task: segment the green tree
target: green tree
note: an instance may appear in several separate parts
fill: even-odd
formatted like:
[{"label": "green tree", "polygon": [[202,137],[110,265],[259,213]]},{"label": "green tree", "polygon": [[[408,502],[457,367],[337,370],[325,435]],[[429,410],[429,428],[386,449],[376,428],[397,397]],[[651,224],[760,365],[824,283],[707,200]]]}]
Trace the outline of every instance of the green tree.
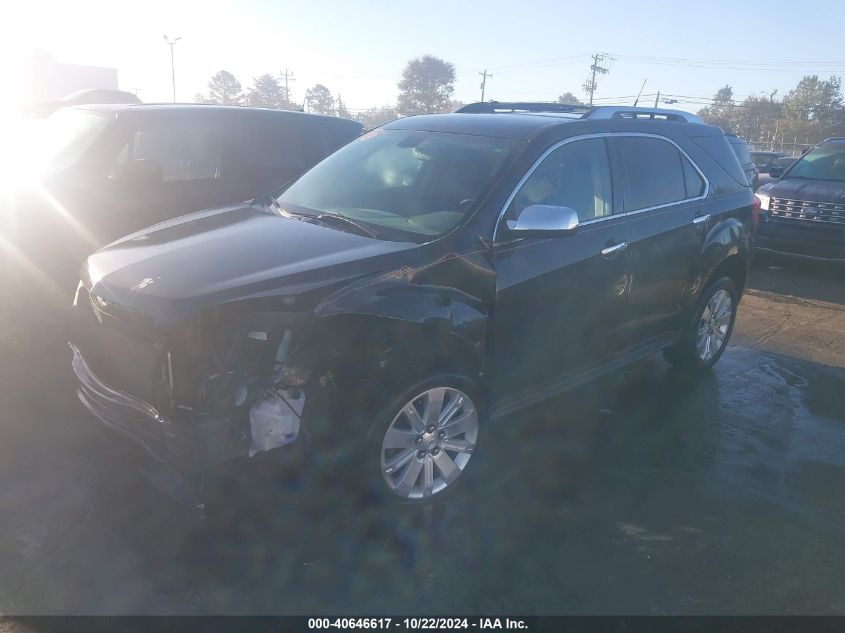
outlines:
[{"label": "green tree", "polygon": [[394,106],[386,105],[385,106],[370,108],[357,114],[355,118],[362,123],[365,129],[371,129],[379,126],[385,123],[399,118],[399,114]]},{"label": "green tree", "polygon": [[403,71],[402,80],[397,84],[400,90],[397,106],[398,112],[405,116],[410,115],[445,112],[449,111],[451,97],[454,92],[455,72],[453,64],[430,55],[426,55],[422,57],[410,60]]},{"label": "green tree", "polygon": [[306,91],[305,98],[305,103],[306,111],[316,114],[331,115],[335,114],[335,101],[329,89],[325,86],[321,84],[317,84]]},{"label": "green tree", "polygon": [[558,97],[557,102],[567,104],[577,105],[581,105],[584,103],[572,93],[568,91]]},{"label": "green tree", "polygon": [[712,104],[700,110],[698,114],[706,122],[722,128],[727,132],[733,132],[735,120],[734,119],[736,107],[731,86],[725,85],[715,93]]},{"label": "green tree", "polygon": [[781,105],[769,97],[752,95],[748,97],[734,109],[731,126],[736,134],[752,142],[763,142],[771,139],[777,126],[777,121],[781,112]]},{"label": "green tree", "polygon": [[352,115],[343,102],[340,93],[336,100],[336,112],[337,116],[342,118],[351,119]]},{"label": "green tree", "polygon": [[843,104],[841,89],[841,79],[835,76],[826,81],[820,80],[817,75],[804,76],[795,88],[788,93],[783,102],[783,121],[781,127],[782,134],[787,138],[797,138],[799,142],[815,143],[830,135],[835,134],[841,131]]},{"label": "green tree", "polygon": [[197,94],[194,99],[199,102],[220,104],[227,105],[242,105],[244,101],[244,97],[241,85],[233,75],[227,71],[222,70],[214,74],[208,83],[208,95]]},{"label": "green tree", "polygon": [[270,74],[264,74],[253,79],[253,85],[248,91],[247,100],[250,105],[270,108],[285,109],[289,106],[284,89],[276,78]]}]

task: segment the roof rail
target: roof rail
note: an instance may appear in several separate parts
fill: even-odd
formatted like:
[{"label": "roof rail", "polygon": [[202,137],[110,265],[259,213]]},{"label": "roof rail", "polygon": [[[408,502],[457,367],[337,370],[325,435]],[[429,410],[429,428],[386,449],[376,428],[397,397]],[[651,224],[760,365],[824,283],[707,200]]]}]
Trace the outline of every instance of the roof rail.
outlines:
[{"label": "roof rail", "polygon": [[845,142],[845,137],[831,137],[830,138],[826,138],[823,142]]},{"label": "roof rail", "polygon": [[590,106],[579,104],[568,104],[556,102],[508,102],[491,101],[487,102],[478,102],[465,105],[454,111],[458,113],[518,113],[522,112],[545,113],[561,113],[584,114],[590,110]]},{"label": "roof rail", "polygon": [[663,120],[680,122],[703,123],[702,119],[691,113],[679,110],[656,108],[619,106],[598,106],[594,107],[584,104],[570,104],[554,102],[508,102],[490,101],[467,104],[454,111],[458,113],[538,113],[551,114],[555,113],[577,115],[584,119],[602,120],[611,119],[656,120]]},{"label": "roof rail", "polygon": [[685,111],[659,108],[653,108],[618,106],[599,106],[586,113],[582,118],[599,120],[608,119],[658,120],[695,123],[703,123],[702,119],[696,115]]}]

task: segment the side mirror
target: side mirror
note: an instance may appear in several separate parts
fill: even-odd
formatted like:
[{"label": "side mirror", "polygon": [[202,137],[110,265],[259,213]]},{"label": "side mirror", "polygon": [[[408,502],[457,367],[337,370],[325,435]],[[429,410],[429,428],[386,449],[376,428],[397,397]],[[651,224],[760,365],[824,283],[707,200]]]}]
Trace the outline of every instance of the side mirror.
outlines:
[{"label": "side mirror", "polygon": [[530,205],[525,207],[516,219],[507,221],[506,225],[509,232],[515,237],[553,237],[570,235],[576,232],[579,224],[577,212],[571,208],[558,206],[544,205]]},{"label": "side mirror", "polygon": [[769,176],[773,178],[779,178],[783,175],[784,171],[783,167],[771,166],[768,171]]}]

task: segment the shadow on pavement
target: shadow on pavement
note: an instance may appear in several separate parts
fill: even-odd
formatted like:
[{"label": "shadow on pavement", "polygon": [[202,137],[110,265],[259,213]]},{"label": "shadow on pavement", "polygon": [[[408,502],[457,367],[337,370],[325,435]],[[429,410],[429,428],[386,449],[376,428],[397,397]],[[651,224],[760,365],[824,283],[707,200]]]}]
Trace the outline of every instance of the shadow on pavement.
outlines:
[{"label": "shadow on pavement", "polygon": [[760,292],[787,295],[803,299],[845,305],[845,266],[786,258],[777,258],[769,255],[755,259],[749,282],[749,288]]}]

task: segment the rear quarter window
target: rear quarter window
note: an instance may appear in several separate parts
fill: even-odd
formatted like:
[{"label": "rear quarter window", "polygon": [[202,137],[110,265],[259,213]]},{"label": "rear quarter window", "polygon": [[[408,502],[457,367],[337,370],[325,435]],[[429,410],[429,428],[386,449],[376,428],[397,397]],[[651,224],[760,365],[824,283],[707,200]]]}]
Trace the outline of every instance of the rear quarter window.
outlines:
[{"label": "rear quarter window", "polygon": [[[723,172],[730,176],[730,180],[734,182],[741,187],[746,187],[750,186],[744,171],[726,136],[719,134],[704,136],[694,136],[690,139],[707,154],[718,166]],[[727,184],[723,179],[719,179],[723,185]],[[725,189],[724,185],[718,189]]]},{"label": "rear quarter window", "polygon": [[743,166],[748,165],[753,163],[751,156],[746,143],[738,139],[730,140],[730,145],[737,157],[739,161]]}]

